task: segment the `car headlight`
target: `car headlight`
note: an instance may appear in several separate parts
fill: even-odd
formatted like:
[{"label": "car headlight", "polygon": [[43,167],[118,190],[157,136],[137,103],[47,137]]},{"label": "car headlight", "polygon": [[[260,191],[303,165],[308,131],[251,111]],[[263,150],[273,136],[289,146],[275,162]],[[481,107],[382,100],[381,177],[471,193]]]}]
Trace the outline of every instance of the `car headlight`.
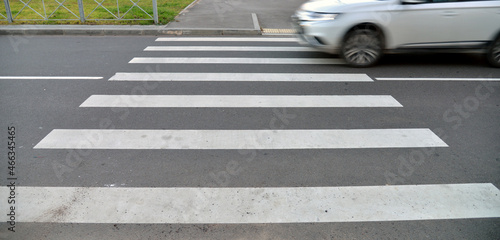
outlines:
[{"label": "car headlight", "polygon": [[340,14],[338,13],[326,13],[320,12],[302,11],[298,11],[296,14],[297,18],[301,21],[331,21],[336,19]]}]

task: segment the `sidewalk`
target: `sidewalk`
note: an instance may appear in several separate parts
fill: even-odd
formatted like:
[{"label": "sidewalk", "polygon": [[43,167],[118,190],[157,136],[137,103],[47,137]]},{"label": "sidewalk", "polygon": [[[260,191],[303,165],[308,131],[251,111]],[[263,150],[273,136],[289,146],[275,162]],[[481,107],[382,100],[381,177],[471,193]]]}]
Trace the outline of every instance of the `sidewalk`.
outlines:
[{"label": "sidewalk", "polygon": [[176,20],[166,25],[159,26],[149,25],[144,26],[140,25],[0,25],[0,35],[257,35],[269,33],[270,34],[292,34],[290,17],[293,13],[305,0],[196,0],[180,13]]},{"label": "sidewalk", "polygon": [[167,25],[167,29],[223,29],[244,30],[257,29],[267,31],[276,31],[280,30],[284,33],[290,33],[292,29],[290,17],[300,5],[307,0],[209,0],[199,0],[190,6],[177,17],[175,22],[172,22]]}]

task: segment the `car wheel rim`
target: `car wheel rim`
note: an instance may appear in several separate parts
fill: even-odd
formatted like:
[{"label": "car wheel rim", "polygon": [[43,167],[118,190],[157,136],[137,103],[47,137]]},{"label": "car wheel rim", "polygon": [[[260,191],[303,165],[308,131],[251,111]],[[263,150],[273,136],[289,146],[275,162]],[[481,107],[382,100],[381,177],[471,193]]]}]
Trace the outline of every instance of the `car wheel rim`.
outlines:
[{"label": "car wheel rim", "polygon": [[344,56],[347,61],[354,64],[359,65],[368,65],[374,62],[379,58],[380,54],[380,42],[378,38],[372,33],[359,33],[355,34],[350,38],[347,41],[344,48]]}]

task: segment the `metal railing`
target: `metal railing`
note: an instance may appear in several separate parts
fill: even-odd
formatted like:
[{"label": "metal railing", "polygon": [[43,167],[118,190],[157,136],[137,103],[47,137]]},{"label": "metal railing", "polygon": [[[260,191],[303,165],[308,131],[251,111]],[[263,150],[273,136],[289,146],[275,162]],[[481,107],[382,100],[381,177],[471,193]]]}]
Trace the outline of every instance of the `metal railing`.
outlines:
[{"label": "metal railing", "polygon": [[[155,24],[158,24],[158,19],[157,0],[148,0],[151,1],[152,8],[149,12],[145,10],[145,6],[139,6],[140,0],[116,0],[116,6],[114,3],[115,0],[29,0],[3,0],[6,11],[0,11],[0,21],[7,21],[11,23],[15,21],[62,21],[75,20],[83,23],[88,20],[101,21],[119,20],[130,21],[153,20]],[[70,18],[54,18],[58,14],[68,15]],[[132,10],[138,8],[140,16],[133,15]],[[28,12],[37,18],[23,18]],[[103,14],[108,16],[102,18]],[[120,8],[120,2],[122,5]],[[95,4],[95,7],[91,6]]]}]

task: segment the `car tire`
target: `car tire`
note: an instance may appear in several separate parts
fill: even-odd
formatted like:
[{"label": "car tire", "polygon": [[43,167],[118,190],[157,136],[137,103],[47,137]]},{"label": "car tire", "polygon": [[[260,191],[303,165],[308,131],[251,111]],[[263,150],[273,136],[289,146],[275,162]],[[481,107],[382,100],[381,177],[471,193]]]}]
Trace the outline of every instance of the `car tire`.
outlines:
[{"label": "car tire", "polygon": [[350,66],[355,67],[369,67],[375,65],[380,59],[382,55],[382,40],[381,36],[379,32],[373,29],[356,29],[349,32],[346,36],[342,45],[341,52],[341,56]]},{"label": "car tire", "polygon": [[500,67],[500,37],[499,35],[491,44],[488,49],[487,56],[488,62],[494,67]]}]

